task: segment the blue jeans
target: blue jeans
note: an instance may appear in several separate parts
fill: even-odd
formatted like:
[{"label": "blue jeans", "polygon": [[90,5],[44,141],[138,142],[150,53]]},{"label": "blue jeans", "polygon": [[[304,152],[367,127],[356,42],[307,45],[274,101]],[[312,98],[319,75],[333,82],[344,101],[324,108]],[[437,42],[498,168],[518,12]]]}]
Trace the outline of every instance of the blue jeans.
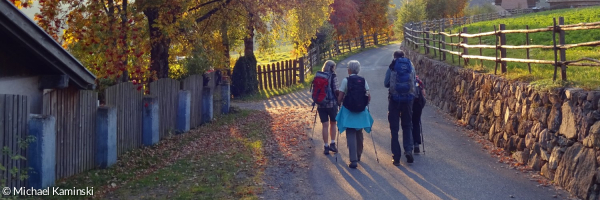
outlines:
[{"label": "blue jeans", "polygon": [[405,103],[401,103],[390,100],[388,108],[388,120],[390,125],[391,135],[391,145],[393,157],[395,159],[399,159],[401,156],[401,150],[398,136],[400,123],[401,121],[403,141],[404,151],[407,153],[412,153],[413,149],[413,138],[412,131],[413,127],[412,116],[412,111],[413,101]]}]

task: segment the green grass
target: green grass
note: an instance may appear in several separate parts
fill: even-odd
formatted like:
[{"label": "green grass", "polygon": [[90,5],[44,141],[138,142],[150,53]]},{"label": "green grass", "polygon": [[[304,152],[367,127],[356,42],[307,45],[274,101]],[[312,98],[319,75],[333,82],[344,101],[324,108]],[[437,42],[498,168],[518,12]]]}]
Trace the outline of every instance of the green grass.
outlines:
[{"label": "green grass", "polygon": [[[257,61],[258,65],[289,60],[293,59],[297,59],[294,57],[292,53],[294,49],[293,50],[293,45],[289,44],[285,45],[282,45],[275,48],[274,53],[271,54],[267,53],[263,53],[256,51],[255,54]],[[231,55],[231,59],[232,67],[235,62],[236,62],[240,55],[241,54],[235,53],[237,52],[232,52]]]},{"label": "green grass", "polygon": [[[78,188],[93,187],[95,195],[109,191],[108,197],[120,199],[166,199],[170,198],[181,199],[259,199],[256,195],[262,191],[261,187],[256,184],[262,180],[264,172],[256,163],[265,159],[263,143],[268,139],[265,133],[270,125],[270,120],[256,120],[250,123],[239,124],[241,119],[253,118],[251,111],[242,111],[223,116],[212,123],[202,126],[198,129],[184,134],[171,136],[163,140],[156,145],[130,151],[119,157],[119,161],[111,168],[91,170],[57,182],[57,187],[66,188]],[[49,196],[41,199],[83,199],[83,196]],[[115,189],[110,188],[111,183],[115,183],[119,187]],[[172,158],[179,153],[183,156]],[[224,144],[228,144],[228,148],[222,148]]]},{"label": "green grass", "polygon": [[[508,74],[502,75],[511,80],[516,80],[529,82],[541,88],[549,88],[563,86],[578,87],[586,89],[600,89],[600,67],[585,67],[569,66],[567,70],[567,77],[568,81],[564,82],[560,81],[554,82],[552,80],[554,69],[553,65],[531,64],[531,74],[529,73],[527,64],[523,63],[509,63],[507,67]],[[600,21],[600,7],[587,7],[589,8],[567,9],[556,10],[523,15],[518,17],[501,19],[470,24],[463,27],[467,27],[469,33],[478,33],[480,28],[482,32],[494,31],[494,26],[498,27],[498,24],[505,24],[507,29],[524,29],[528,24],[530,29],[546,27],[553,25],[553,17],[557,18],[561,16],[565,18],[565,24],[576,24],[582,22],[596,22]],[[567,44],[573,44],[600,40],[600,29],[588,30],[567,31],[565,39]],[[566,50],[567,60],[575,60],[586,57],[596,59],[600,59],[600,47],[578,47]],[[530,33],[529,36],[530,44],[535,45],[553,45],[552,32]],[[481,72],[490,73],[494,73],[495,62],[491,61],[483,61],[483,68],[478,60],[471,60],[467,67]],[[530,59],[547,60],[554,60],[554,51],[550,49],[530,49]],[[506,34],[507,45],[526,45],[526,38],[525,34],[517,33],[512,34]],[[507,57],[512,58],[526,58],[526,49],[521,50],[507,49]],[[482,44],[495,45],[495,36],[487,36],[481,38]],[[497,52],[493,49],[483,49],[481,53],[485,56],[490,56],[495,57]],[[454,64],[459,64],[456,55],[453,63],[451,56],[447,54],[447,62]],[[469,44],[479,44],[479,38],[469,38]],[[469,55],[479,55],[479,49],[469,49]],[[462,27],[453,27],[452,32],[455,33],[462,29]],[[557,75],[557,81],[561,77],[559,68]],[[452,42],[456,43],[458,38],[454,37]],[[447,36],[446,41],[450,42],[450,38]]]},{"label": "green grass", "polygon": [[[304,83],[300,84],[293,85],[289,87],[285,87],[280,89],[272,89],[274,90],[269,89],[259,90],[258,93],[233,100],[236,101],[254,101],[265,100],[272,97],[277,96],[288,94],[305,89],[305,88],[309,87],[314,76],[317,71],[321,70],[321,66],[325,63],[321,62],[313,67],[311,74],[307,75]],[[399,43],[397,41],[393,41],[388,44],[383,44],[375,46],[368,47],[364,49],[354,49],[350,52],[345,52],[331,58],[327,58],[327,60],[332,60],[337,63],[338,63],[355,54],[372,49],[377,48],[391,44]]]}]

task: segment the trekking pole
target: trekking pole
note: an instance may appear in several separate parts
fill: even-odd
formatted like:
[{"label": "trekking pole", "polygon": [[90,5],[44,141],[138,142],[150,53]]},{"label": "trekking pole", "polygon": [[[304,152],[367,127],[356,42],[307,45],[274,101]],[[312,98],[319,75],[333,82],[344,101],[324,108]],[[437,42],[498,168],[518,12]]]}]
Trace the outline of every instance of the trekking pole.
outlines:
[{"label": "trekking pole", "polygon": [[[374,136],[374,132],[375,131],[371,130],[371,134],[370,132],[372,139],[373,146],[376,156],[376,161],[379,163],[378,155],[376,149],[376,147],[374,142],[374,138],[373,134]],[[368,107],[367,108],[369,112],[370,115],[370,111]]]},{"label": "trekking pole", "polygon": [[315,130],[316,122],[317,113],[319,112],[315,111],[314,123],[313,124],[311,135],[310,140],[313,141],[313,138],[312,138],[314,134]]},{"label": "trekking pole", "polygon": [[[338,139],[338,144],[342,142],[339,142],[341,139],[340,140],[341,135],[341,131],[340,133],[339,129],[336,129],[338,133],[337,135],[338,135],[337,139]],[[338,151],[334,153],[336,154],[335,158],[337,164],[339,151],[340,149],[340,145],[338,145]]]},{"label": "trekking pole", "polygon": [[419,124],[420,124],[421,140],[423,147],[423,154],[425,154],[425,148],[424,141],[423,132],[422,125],[422,121],[420,120]]}]

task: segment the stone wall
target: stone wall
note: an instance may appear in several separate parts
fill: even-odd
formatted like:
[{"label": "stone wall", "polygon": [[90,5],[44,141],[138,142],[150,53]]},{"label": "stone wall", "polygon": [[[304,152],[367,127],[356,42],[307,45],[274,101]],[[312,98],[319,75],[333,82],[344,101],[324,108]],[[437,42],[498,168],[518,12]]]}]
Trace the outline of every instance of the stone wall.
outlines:
[{"label": "stone wall", "polygon": [[457,119],[466,123],[468,128],[474,130],[508,152],[518,161],[531,167],[578,197],[586,199],[599,199],[600,183],[600,108],[600,91],[586,91],[579,89],[561,88],[545,91],[536,89],[527,83],[515,81],[509,81],[494,75],[477,73],[472,70],[461,68],[428,58],[402,47],[407,56],[414,64],[419,76],[425,83],[430,104],[438,107]]}]

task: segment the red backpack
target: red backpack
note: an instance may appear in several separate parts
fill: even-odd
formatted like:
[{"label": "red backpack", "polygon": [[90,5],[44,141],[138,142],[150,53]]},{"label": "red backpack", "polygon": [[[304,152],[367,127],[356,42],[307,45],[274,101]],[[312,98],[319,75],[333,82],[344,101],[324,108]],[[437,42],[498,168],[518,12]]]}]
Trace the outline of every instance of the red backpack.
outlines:
[{"label": "red backpack", "polygon": [[332,89],[330,84],[333,75],[329,73],[323,72],[317,72],[313,81],[311,85],[311,89],[313,102],[313,108],[315,104],[319,105],[324,106],[330,102],[335,101]]}]

